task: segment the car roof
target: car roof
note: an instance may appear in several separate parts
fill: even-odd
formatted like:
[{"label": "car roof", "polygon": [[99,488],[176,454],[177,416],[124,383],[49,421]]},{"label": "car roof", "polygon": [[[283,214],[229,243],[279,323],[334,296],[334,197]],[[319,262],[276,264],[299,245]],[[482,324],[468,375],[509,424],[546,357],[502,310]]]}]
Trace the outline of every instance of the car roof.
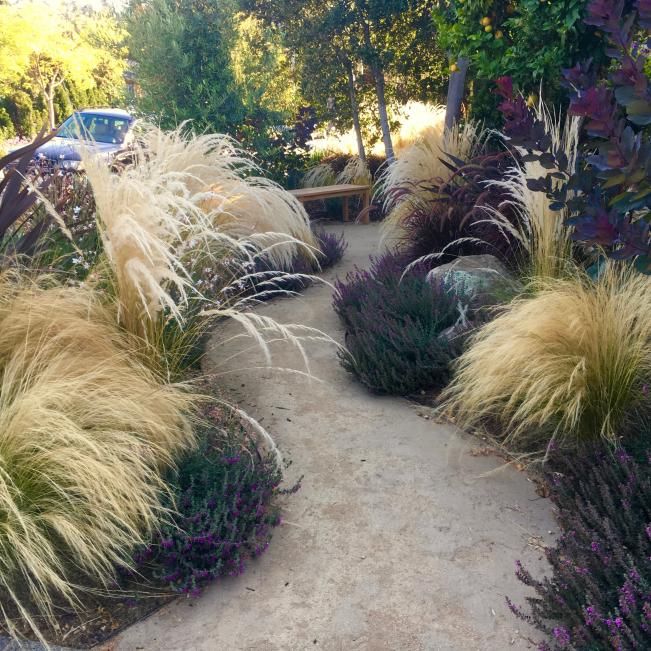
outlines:
[{"label": "car roof", "polygon": [[133,117],[126,111],[122,109],[110,108],[86,108],[74,112],[80,114],[86,114],[103,115],[113,117],[118,117],[133,120]]}]

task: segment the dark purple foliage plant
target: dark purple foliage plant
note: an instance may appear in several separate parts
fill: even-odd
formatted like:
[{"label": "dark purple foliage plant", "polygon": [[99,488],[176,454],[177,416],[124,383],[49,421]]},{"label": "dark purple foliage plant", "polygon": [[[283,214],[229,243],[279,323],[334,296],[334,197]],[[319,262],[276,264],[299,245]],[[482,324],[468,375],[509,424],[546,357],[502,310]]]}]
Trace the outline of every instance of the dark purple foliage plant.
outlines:
[{"label": "dark purple foliage plant", "polygon": [[515,226],[519,217],[508,191],[490,181],[500,181],[516,162],[512,153],[503,150],[479,155],[467,162],[450,156],[446,164],[452,170],[449,180],[433,180],[423,183],[398,186],[390,191],[392,204],[402,203],[411,207],[401,221],[403,232],[400,248],[411,260],[430,255],[429,263],[434,266],[444,264],[459,256],[468,255],[490,254],[496,256],[509,268],[515,268],[524,262],[522,248],[514,237],[489,217],[492,211],[498,211]]},{"label": "dark purple foliage plant", "polygon": [[51,182],[51,178],[42,179],[35,183],[37,192],[28,181],[32,159],[36,150],[55,136],[56,132],[48,134],[43,130],[37,136],[34,141],[0,158],[0,254],[5,255],[32,255],[37,249],[39,242],[51,225],[51,217],[47,215],[36,218],[34,211],[39,199],[39,192],[45,192]]},{"label": "dark purple foliage plant", "polygon": [[348,244],[344,238],[343,232],[339,235],[320,229],[316,229],[315,235],[320,251],[320,255],[317,255],[320,269],[325,270],[331,267],[342,259]]},{"label": "dark purple foliage plant", "polygon": [[528,598],[529,608],[519,607],[507,600],[514,613],[548,635],[548,641],[541,644],[540,650],[604,651],[608,650],[623,651],[651,649],[651,456],[637,462],[624,449],[603,451],[565,464],[566,473],[551,475],[552,498],[557,508],[562,533],[558,541],[546,554],[551,567],[549,576],[536,580],[518,561],[516,574],[521,581],[534,589],[536,596]]}]

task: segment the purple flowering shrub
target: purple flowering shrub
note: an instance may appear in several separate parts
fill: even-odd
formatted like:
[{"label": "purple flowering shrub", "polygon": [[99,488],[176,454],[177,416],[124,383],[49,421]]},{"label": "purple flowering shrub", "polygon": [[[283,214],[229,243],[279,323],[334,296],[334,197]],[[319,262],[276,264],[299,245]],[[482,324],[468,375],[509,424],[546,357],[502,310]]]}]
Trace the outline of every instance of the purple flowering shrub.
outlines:
[{"label": "purple flowering shrub", "polygon": [[536,580],[518,561],[516,574],[521,581],[535,590],[536,597],[528,598],[529,609],[525,610],[507,601],[515,614],[549,635],[549,640],[539,647],[544,651],[565,649],[593,651],[611,649],[622,651],[651,648],[651,455],[638,462],[621,448],[614,453],[608,450],[582,460],[572,459],[573,466],[566,475],[552,474],[552,497],[557,507],[562,533],[555,546],[547,550],[547,557],[551,566],[551,576]]},{"label": "purple flowering shrub", "polygon": [[348,245],[342,234],[338,235],[322,230],[315,230],[314,234],[319,251],[315,252],[317,260],[310,259],[304,252],[298,252],[292,262],[290,268],[278,270],[264,257],[257,257],[252,275],[249,279],[249,290],[256,301],[267,300],[288,293],[298,293],[313,283],[310,276],[317,272],[326,270],[341,260]]},{"label": "purple flowering shrub", "polygon": [[280,474],[272,458],[262,454],[246,435],[241,425],[231,425],[228,432],[216,431],[221,415],[220,409],[207,409],[207,418],[213,422],[200,433],[198,447],[179,461],[176,471],[170,481],[175,502],[170,522],[162,524],[156,538],[133,556],[138,571],[151,575],[174,592],[198,594],[202,586],[221,576],[242,574],[248,559],[258,556],[267,549],[274,527],[280,523],[280,513],[273,501],[279,490]]},{"label": "purple flowering shrub", "polygon": [[333,307],[346,326],[346,349],[338,352],[342,366],[374,392],[405,395],[424,389],[441,387],[449,379],[451,363],[459,353],[458,341],[439,336],[443,331],[454,326],[458,322],[457,298],[440,286],[433,286],[426,278],[427,268],[421,265],[405,273],[406,262],[402,254],[390,253],[373,260],[369,271],[357,269],[348,274],[345,281],[337,281]]},{"label": "purple flowering shrub", "polygon": [[320,255],[318,255],[320,268],[324,270],[331,267],[342,259],[348,244],[344,238],[343,234],[337,235],[320,229],[315,231],[315,235],[320,251]]}]

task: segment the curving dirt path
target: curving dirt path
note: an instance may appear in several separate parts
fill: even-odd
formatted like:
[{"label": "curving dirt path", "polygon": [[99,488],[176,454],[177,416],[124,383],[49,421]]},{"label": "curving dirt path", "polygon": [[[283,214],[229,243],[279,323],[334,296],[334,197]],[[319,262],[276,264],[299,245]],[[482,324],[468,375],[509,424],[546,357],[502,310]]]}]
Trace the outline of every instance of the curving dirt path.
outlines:
[{"label": "curving dirt path", "polygon": [[[373,397],[339,367],[333,345],[314,343],[308,345],[313,374],[324,381],[308,383],[305,377],[269,369],[235,370],[263,365],[261,353],[252,348],[230,362],[231,368],[220,366],[222,331],[210,341],[206,370],[219,370],[227,393],[272,432],[284,455],[293,462],[287,474],[290,480],[304,474],[303,489],[286,500],[285,524],[277,529],[268,552],[238,578],[228,578],[212,586],[197,600],[180,599],[122,634],[111,647],[117,650],[229,651],[243,649],[261,651],[319,649],[338,651],[361,650],[496,650],[533,648],[538,635],[511,615],[504,602],[505,594],[522,603],[526,590],[514,577],[514,561],[519,558],[537,570],[544,567],[540,542],[551,542],[556,531],[549,501],[538,497],[525,474],[503,466],[498,458],[482,455],[480,441],[424,417],[426,411],[402,399]],[[316,285],[297,298],[280,299],[261,307],[261,312],[278,320],[315,326],[341,342],[343,331],[330,305],[331,288]],[[378,247],[378,226],[349,225],[329,228],[344,232],[350,244],[343,262],[324,275],[329,280],[366,261]],[[274,365],[300,369],[300,357],[285,347],[274,349]]]}]

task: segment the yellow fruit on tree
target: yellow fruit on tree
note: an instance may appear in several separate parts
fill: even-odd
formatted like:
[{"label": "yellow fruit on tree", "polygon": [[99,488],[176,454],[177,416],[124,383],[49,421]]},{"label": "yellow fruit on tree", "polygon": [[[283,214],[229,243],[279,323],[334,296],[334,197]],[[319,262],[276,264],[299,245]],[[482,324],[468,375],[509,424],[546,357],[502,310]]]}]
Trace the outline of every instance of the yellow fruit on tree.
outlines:
[{"label": "yellow fruit on tree", "polygon": [[449,69],[451,73],[457,72],[458,71],[458,67],[456,63],[454,63],[450,65]]},{"label": "yellow fruit on tree", "polygon": [[492,25],[489,24],[484,27],[484,31],[487,32],[491,32],[493,28]]},{"label": "yellow fruit on tree", "polygon": [[503,37],[503,33],[501,30],[497,30],[495,33],[495,38],[498,39],[502,39]]},{"label": "yellow fruit on tree", "polygon": [[486,16],[481,19],[481,25],[483,26],[487,26],[491,24],[491,18],[487,16]]}]

